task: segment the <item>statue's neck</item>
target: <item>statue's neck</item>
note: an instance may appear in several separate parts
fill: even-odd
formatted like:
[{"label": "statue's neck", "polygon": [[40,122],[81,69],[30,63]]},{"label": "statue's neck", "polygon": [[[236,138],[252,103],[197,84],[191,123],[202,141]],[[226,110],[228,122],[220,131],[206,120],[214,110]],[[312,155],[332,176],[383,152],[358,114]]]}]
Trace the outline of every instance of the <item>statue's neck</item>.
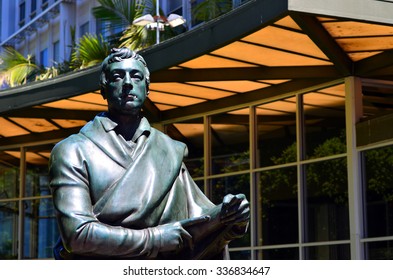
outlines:
[{"label": "statue's neck", "polygon": [[109,112],[109,118],[114,121],[117,125],[115,129],[115,130],[118,134],[122,135],[124,139],[128,141],[131,140],[137,129],[139,125],[141,120],[141,116],[139,114],[135,115],[111,115]]}]

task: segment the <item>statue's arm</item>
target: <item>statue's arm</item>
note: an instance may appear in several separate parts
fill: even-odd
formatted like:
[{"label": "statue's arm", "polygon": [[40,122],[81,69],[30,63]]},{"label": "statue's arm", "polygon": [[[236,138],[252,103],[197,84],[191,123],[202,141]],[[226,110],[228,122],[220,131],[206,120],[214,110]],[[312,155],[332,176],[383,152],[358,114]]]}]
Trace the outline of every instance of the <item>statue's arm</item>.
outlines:
[{"label": "statue's arm", "polygon": [[153,258],[157,253],[160,246],[160,236],[155,228],[150,228],[139,230],[129,229],[117,226],[111,226],[97,220],[94,216],[91,210],[92,208],[87,190],[82,186],[59,186],[54,189],[53,194],[54,204],[57,211],[59,225],[64,247],[68,252],[80,255],[93,256],[109,256],[122,258],[125,257],[139,257]]},{"label": "statue's arm", "polygon": [[63,145],[55,148],[52,152],[50,167],[50,175],[51,179],[50,184],[52,192],[54,205],[56,210],[60,231],[65,249],[69,252],[81,255],[94,256],[131,257],[154,258],[157,254],[160,247],[160,233],[158,229],[154,228],[150,228],[138,230],[129,229],[117,226],[112,226],[101,222],[94,216],[90,194],[87,170],[83,160],[82,152],[77,149],[72,145]]}]

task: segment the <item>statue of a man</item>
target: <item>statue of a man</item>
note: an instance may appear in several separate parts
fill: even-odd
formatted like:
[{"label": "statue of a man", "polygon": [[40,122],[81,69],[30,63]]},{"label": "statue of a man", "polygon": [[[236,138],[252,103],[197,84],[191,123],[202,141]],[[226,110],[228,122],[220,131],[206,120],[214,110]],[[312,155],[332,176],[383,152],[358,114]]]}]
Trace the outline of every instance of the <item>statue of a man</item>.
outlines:
[{"label": "statue of a man", "polygon": [[243,194],[225,196],[221,205],[214,205],[199,189],[189,174],[183,162],[183,158],[187,152],[185,144],[174,140],[150,126],[149,122],[141,114],[141,109],[149,91],[149,71],[143,58],[136,53],[126,48],[112,49],[111,54],[102,62],[101,91],[108,104],[108,111],[100,114],[82,128],[78,134],[72,135],[57,144],[52,151],[49,168],[51,189],[61,237],[54,250],[55,258],[62,259],[220,259],[227,257],[227,245],[231,240],[243,236],[247,229],[249,218],[249,203]]}]

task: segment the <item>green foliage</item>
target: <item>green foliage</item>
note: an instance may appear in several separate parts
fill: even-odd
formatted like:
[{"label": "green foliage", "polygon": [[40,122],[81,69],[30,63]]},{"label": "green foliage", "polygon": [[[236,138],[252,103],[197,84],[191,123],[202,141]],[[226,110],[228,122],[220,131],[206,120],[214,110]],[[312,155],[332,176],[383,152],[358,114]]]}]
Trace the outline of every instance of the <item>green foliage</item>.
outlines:
[{"label": "green foliage", "polygon": [[345,135],[342,134],[340,137],[335,137],[325,140],[325,142],[315,148],[314,151],[312,158],[317,158],[332,155],[344,153],[346,153],[346,150]]},{"label": "green foliage", "polygon": [[130,1],[126,0],[99,0],[100,6],[93,8],[93,15],[98,19],[109,22],[108,27],[111,30],[119,29],[123,30],[122,32],[113,36],[112,40],[114,45],[121,47],[128,47],[134,50],[137,50],[154,44],[154,40],[148,40],[148,33],[146,29],[139,26],[135,26],[132,24],[135,19],[143,15],[144,12],[154,14],[153,5],[148,5],[153,3],[135,0]]},{"label": "green foliage", "polygon": [[8,233],[7,232],[3,232],[0,236],[1,243],[0,250],[0,259],[4,260],[9,259],[16,259],[17,256],[11,254],[12,250],[12,240]]},{"label": "green foliage", "polygon": [[[309,196],[321,197],[325,196],[334,200],[336,204],[346,204],[348,196],[347,179],[347,170],[346,157],[337,159],[329,160],[311,164],[308,165],[306,170],[307,184],[307,189],[309,193]],[[313,153],[312,158],[319,158],[332,155],[346,153],[346,146],[344,133],[339,137],[334,137],[326,140],[320,145],[315,148]]]},{"label": "green foliage", "polygon": [[36,80],[39,81],[45,80],[48,79],[55,77],[59,75],[59,70],[55,67],[49,67],[42,73],[36,76]]},{"label": "green foliage", "polygon": [[232,0],[206,0],[198,4],[193,8],[192,13],[194,20],[201,21],[208,21],[218,17],[228,12],[232,9]]},{"label": "green foliage", "polygon": [[81,69],[96,65],[102,62],[105,57],[109,54],[110,48],[109,44],[104,41],[102,35],[85,34],[76,45],[72,54],[71,61],[72,67]]},{"label": "green foliage", "polygon": [[271,161],[276,165],[288,163],[292,162],[296,162],[297,158],[297,149],[296,142],[293,143],[286,148],[285,148],[282,153],[281,156],[278,157],[274,156],[271,158]]},{"label": "green foliage", "polygon": [[12,47],[8,46],[4,46],[0,54],[0,57],[2,62],[0,65],[0,73],[7,84],[11,87],[18,86],[34,80],[35,75],[39,72],[40,68],[32,62],[31,56],[29,54],[26,58]]},{"label": "green foliage", "polygon": [[367,187],[370,193],[374,193],[381,197],[388,202],[393,202],[393,147],[386,147],[388,148],[370,150],[366,152],[366,163],[367,161],[366,173]]},{"label": "green foliage", "polygon": [[154,44],[156,39],[152,37],[153,33],[154,32],[150,32],[145,28],[141,26],[129,25],[124,31],[122,35],[119,40],[119,46],[122,47],[127,47],[136,51],[150,46]]},{"label": "green foliage", "polygon": [[227,162],[223,166],[221,170],[222,173],[226,173],[240,171],[247,169],[249,166],[250,159],[249,161],[250,155],[249,150],[243,152],[232,155],[226,159]]},{"label": "green foliage", "polygon": [[145,1],[127,0],[98,0],[100,6],[93,8],[93,14],[96,18],[101,20],[110,21],[112,25],[112,27],[123,26],[124,24],[131,25],[134,19],[142,15],[143,10]]},{"label": "green foliage", "polygon": [[[156,42],[156,30],[149,30],[144,27],[140,26],[133,25],[132,23],[134,19],[146,14],[156,15],[156,0],[152,0],[148,1],[140,1],[142,4],[135,6],[136,11],[135,12],[134,18],[125,29],[119,39],[119,47],[127,47],[137,51],[146,48],[155,44]],[[160,31],[160,42],[170,38],[174,37],[176,34],[171,27],[165,26],[163,30]],[[161,16],[165,16],[161,8],[159,12]]]}]

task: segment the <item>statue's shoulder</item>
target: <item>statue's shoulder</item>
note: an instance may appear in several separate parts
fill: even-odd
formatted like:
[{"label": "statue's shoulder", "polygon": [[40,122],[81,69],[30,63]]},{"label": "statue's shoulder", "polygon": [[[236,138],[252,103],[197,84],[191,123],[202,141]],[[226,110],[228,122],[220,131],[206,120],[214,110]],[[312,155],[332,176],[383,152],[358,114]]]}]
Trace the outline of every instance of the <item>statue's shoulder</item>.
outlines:
[{"label": "statue's shoulder", "polygon": [[77,153],[77,151],[79,151],[83,150],[85,145],[86,139],[83,139],[86,137],[82,137],[79,132],[78,134],[74,134],[69,136],[56,144],[52,150],[51,153],[51,157],[58,155],[71,155]]},{"label": "statue's shoulder", "polygon": [[78,133],[73,134],[62,140],[57,143],[52,150],[51,154],[62,153],[70,154],[70,152],[74,152],[78,150],[82,150],[86,148],[87,145],[90,145],[90,142],[88,138],[82,133],[81,132],[84,128],[91,125],[89,121]]}]

